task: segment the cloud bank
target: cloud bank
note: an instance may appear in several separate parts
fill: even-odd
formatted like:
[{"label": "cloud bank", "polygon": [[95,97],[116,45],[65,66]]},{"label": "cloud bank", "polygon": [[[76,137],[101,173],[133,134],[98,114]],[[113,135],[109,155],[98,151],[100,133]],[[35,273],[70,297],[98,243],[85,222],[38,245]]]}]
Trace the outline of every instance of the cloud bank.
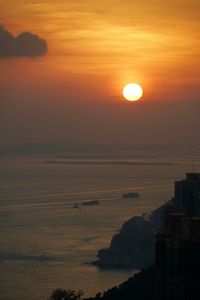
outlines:
[{"label": "cloud bank", "polygon": [[15,37],[1,26],[0,27],[0,58],[13,57],[36,57],[41,56],[46,54],[48,50],[47,43],[44,39],[39,38],[38,36],[33,34],[29,32],[24,32]]}]

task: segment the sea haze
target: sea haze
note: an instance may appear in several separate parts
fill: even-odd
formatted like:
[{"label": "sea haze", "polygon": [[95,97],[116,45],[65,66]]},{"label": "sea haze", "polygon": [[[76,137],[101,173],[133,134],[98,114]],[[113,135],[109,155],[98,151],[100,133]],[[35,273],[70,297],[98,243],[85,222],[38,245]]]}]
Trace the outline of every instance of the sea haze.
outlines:
[{"label": "sea haze", "polygon": [[[52,289],[59,287],[69,289],[83,289],[87,295],[92,295],[118,284],[130,277],[137,270],[102,270],[95,266],[87,263],[94,261],[99,248],[107,247],[113,234],[120,228],[123,222],[134,216],[149,212],[163,203],[173,196],[173,190],[174,180],[182,178],[187,171],[191,171],[191,165],[189,161],[185,161],[144,158],[132,158],[126,159],[120,158],[93,158],[71,158],[32,157],[28,156],[23,158],[1,157],[0,183],[0,237],[1,241],[0,252],[1,273],[0,278],[0,300],[39,300],[46,299]],[[141,199],[121,199],[124,192],[135,191],[140,193]],[[94,206],[83,206],[81,202],[95,199],[100,199],[100,205]],[[75,203],[79,203],[79,208],[73,208]]]}]

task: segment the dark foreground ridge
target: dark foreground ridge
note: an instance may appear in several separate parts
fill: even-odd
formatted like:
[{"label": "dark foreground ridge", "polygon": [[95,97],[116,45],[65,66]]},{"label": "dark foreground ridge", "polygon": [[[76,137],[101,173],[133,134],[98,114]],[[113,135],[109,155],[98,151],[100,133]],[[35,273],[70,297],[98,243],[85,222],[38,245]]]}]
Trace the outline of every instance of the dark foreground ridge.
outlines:
[{"label": "dark foreground ridge", "polygon": [[152,300],[156,298],[154,298],[155,280],[155,268],[151,267],[134,275],[134,277],[130,277],[129,279],[118,286],[112,288],[102,293],[98,293],[95,297],[86,298],[82,298],[84,292],[80,291],[76,292],[77,291],[57,289],[52,292],[48,300],[81,300],[79,299],[86,300],[147,300],[145,299]]},{"label": "dark foreground ridge", "polygon": [[151,300],[155,299],[154,297],[155,275],[155,267],[151,267],[138,273],[121,284],[119,286],[111,288],[102,294],[98,294],[93,298],[86,298],[85,300],[118,300],[147,300],[145,299]]}]

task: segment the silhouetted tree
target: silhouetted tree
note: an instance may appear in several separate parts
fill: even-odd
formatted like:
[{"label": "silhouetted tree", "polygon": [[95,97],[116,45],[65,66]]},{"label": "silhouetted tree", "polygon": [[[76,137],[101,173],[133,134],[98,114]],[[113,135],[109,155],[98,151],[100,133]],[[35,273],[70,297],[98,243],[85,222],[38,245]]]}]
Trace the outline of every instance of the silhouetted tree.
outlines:
[{"label": "silhouetted tree", "polygon": [[96,294],[95,299],[96,300],[101,299],[101,295],[102,296],[101,292],[100,292]]},{"label": "silhouetted tree", "polygon": [[54,290],[53,290],[49,298],[47,299],[50,300],[80,300],[84,293],[84,292],[80,290],[77,292],[69,289],[67,290],[62,289],[58,288]]}]

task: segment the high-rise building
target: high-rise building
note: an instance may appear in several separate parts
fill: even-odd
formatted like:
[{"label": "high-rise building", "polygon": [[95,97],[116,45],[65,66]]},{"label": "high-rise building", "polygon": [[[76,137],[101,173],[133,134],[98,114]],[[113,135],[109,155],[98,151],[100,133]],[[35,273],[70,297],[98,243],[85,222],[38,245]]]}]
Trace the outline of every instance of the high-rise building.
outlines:
[{"label": "high-rise building", "polygon": [[171,213],[182,213],[188,217],[200,217],[200,173],[186,173],[186,177],[184,180],[178,181],[175,182],[175,194],[171,201],[170,200],[167,204],[163,206],[163,210],[161,212],[161,225],[163,231],[166,231],[168,227],[168,215]]},{"label": "high-rise building", "polygon": [[199,217],[200,215],[200,173],[187,173],[186,175],[186,179],[179,181],[175,182],[175,196],[174,201],[178,211],[184,213],[186,216],[191,217]]},{"label": "high-rise building", "polygon": [[[191,218],[187,217],[183,214],[169,214],[168,231],[165,233],[158,233],[156,236],[156,285],[157,299],[162,300],[200,300],[200,218],[195,217]],[[190,194],[189,195],[190,199],[193,200],[193,193],[189,185]],[[189,211],[191,212],[191,207],[188,202]],[[189,201],[185,196],[185,203]],[[185,190],[186,184],[182,183]],[[180,189],[178,192],[180,197]],[[179,190],[180,184],[178,188]]]}]

